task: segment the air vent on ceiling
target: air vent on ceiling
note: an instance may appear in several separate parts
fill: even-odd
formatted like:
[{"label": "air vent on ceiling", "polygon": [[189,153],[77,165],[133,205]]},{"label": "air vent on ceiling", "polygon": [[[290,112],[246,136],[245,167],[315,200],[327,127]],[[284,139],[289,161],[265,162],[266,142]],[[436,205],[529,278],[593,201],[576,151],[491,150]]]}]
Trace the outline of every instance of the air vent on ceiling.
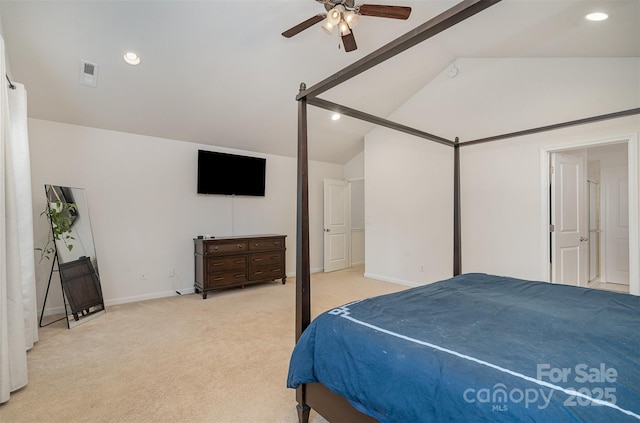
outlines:
[{"label": "air vent on ceiling", "polygon": [[85,60],[81,60],[81,64],[80,83],[89,86],[96,87],[97,82],[98,66],[97,64]]}]

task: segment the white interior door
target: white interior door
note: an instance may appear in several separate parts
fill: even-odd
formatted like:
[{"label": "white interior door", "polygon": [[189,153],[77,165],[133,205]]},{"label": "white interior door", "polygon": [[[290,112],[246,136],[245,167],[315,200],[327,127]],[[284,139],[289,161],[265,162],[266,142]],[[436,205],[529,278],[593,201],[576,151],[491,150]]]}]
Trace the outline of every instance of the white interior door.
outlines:
[{"label": "white interior door", "polygon": [[604,267],[605,273],[604,282],[623,284],[629,285],[629,217],[628,172],[627,168],[603,168],[601,175],[605,199],[604,204],[604,239],[605,247]]},{"label": "white interior door", "polygon": [[324,271],[329,272],[347,268],[349,264],[350,238],[350,200],[349,183],[345,181],[325,179],[324,182]]},{"label": "white interior door", "polygon": [[580,286],[586,286],[586,280],[588,260],[587,252],[588,248],[586,213],[586,179],[585,172],[586,158],[584,152],[572,152],[571,154],[563,153],[552,153],[551,158],[551,207],[552,211],[551,220],[553,226],[552,235],[552,282]]}]

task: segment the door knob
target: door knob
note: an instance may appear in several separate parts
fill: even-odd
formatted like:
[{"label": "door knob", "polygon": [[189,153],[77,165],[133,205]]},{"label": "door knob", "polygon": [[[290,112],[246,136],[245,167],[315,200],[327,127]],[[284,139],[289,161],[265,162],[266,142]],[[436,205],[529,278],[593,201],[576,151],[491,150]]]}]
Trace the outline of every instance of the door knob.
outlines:
[{"label": "door knob", "polygon": [[328,229],[324,229],[325,232],[330,232],[330,229],[326,228]]},{"label": "door knob", "polygon": [[580,241],[588,241],[589,238],[587,237],[580,237]]}]

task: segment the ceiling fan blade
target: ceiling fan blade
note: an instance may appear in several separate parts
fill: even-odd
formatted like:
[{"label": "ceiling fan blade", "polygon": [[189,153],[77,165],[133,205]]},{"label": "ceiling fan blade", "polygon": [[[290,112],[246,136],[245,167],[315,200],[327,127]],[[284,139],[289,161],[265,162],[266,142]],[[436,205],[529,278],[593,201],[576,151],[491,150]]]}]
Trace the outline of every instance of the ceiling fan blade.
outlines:
[{"label": "ceiling fan blade", "polygon": [[405,20],[410,16],[411,11],[411,7],[399,6],[378,5],[368,4],[363,4],[358,6],[358,12],[360,15],[381,17],[388,18],[400,19]]},{"label": "ceiling fan blade", "polygon": [[348,34],[344,35],[341,36],[342,39],[345,52],[349,52],[357,49],[355,38],[352,29]]},{"label": "ceiling fan blade", "polygon": [[326,14],[318,14],[293,27],[286,31],[282,33],[283,37],[289,38],[325,19]]}]

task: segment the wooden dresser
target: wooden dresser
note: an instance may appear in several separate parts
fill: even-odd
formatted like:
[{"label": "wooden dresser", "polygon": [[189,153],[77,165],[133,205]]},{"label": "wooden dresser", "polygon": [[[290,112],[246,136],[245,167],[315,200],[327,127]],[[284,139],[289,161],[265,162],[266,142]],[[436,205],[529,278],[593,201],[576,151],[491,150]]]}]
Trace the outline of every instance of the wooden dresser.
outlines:
[{"label": "wooden dresser", "polygon": [[243,236],[207,239],[194,239],[195,273],[195,293],[202,293],[203,299],[207,299],[207,292],[214,290],[282,279],[282,284],[286,284],[285,247],[285,235],[269,235]]}]

